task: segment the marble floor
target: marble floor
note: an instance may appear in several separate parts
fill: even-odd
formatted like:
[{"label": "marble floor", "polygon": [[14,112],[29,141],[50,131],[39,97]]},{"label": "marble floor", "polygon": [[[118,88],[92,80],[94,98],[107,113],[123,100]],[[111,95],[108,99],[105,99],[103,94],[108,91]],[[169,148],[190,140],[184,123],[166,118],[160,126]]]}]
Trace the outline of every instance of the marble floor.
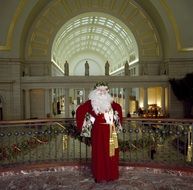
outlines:
[{"label": "marble floor", "polygon": [[120,178],[115,181],[99,183],[95,183],[91,175],[90,167],[87,165],[82,166],[76,165],[64,165],[60,164],[44,165],[40,165],[30,166],[26,166],[7,168],[0,168],[0,189],[3,190],[193,190],[193,170],[185,171],[187,170],[182,170],[150,167],[144,166],[119,166],[120,174]]}]

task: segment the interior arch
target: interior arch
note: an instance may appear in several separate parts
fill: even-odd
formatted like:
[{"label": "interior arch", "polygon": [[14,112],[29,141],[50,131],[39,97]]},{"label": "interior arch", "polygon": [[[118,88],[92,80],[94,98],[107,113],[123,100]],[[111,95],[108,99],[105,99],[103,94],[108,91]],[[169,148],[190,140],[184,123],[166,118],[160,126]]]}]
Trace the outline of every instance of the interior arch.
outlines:
[{"label": "interior arch", "polygon": [[[101,57],[105,57],[107,55],[103,62],[103,64],[107,61],[107,57],[111,54],[109,61],[112,70],[115,70],[123,64],[126,59],[134,58],[134,60],[138,58],[141,60],[160,60],[162,55],[161,48],[161,44],[159,40],[159,36],[154,25],[151,20],[142,8],[134,1],[130,1],[126,3],[122,1],[117,1],[112,5],[109,1],[105,0],[101,5],[97,0],[94,5],[93,3],[88,4],[83,1],[78,1],[74,0],[74,5],[80,5],[77,7],[70,10],[71,5],[64,1],[52,1],[45,6],[36,18],[30,28],[28,37],[26,41],[25,61],[37,61],[41,60],[50,61],[50,59],[54,60],[57,65],[63,69],[62,65],[66,55],[69,60],[70,55],[73,55],[72,50],[71,51],[69,46],[69,52],[65,53],[62,51],[56,55],[56,52],[53,51],[55,45],[55,40],[60,34],[61,29],[74,19],[73,25],[69,25],[67,32],[73,28],[74,36],[76,29],[82,21],[82,25],[86,24],[86,13],[88,18],[90,13],[98,13],[91,18],[90,16],[90,24],[86,28],[91,30],[81,34],[84,39],[90,32],[89,39],[85,39],[78,41],[81,45],[75,49],[89,50],[91,46],[94,50],[98,50],[104,46],[103,55],[100,50]],[[129,37],[133,35],[133,41],[137,42],[129,44],[131,40],[125,41],[119,45],[116,44],[116,39],[126,39],[124,31],[123,29],[121,33],[118,29],[115,33],[119,33],[118,38],[114,37],[113,34],[112,25],[115,31],[119,27],[115,26],[118,22],[119,26],[121,21],[121,27],[125,29],[122,25],[126,26],[126,32],[130,31]],[[117,51],[123,53],[119,62],[114,58],[119,56],[110,53],[110,48],[106,49],[104,45],[107,43],[109,48],[115,43]],[[103,43],[98,40],[93,38],[101,38],[101,34],[107,40]],[[128,49],[124,52],[121,47],[124,43]],[[131,55],[134,48],[136,53],[138,50],[138,56]],[[109,20],[108,25],[105,19],[106,17]],[[116,65],[110,60],[116,60]],[[98,26],[99,24],[101,26],[100,33]],[[73,54],[77,56],[78,50]],[[95,28],[90,27],[94,24]],[[106,30],[110,32],[111,36],[109,34]],[[85,16],[83,20],[82,15]],[[115,21],[115,23],[109,21]],[[94,44],[98,44],[95,47]],[[85,29],[84,25],[82,28]],[[80,23],[80,19],[82,18]],[[115,42],[111,43],[111,41]]]},{"label": "interior arch", "polygon": [[[135,57],[134,61],[138,61],[138,51],[137,44],[135,40],[134,36],[130,30],[121,22],[116,20],[111,16],[107,14],[102,13],[90,12],[91,13],[82,14],[75,17],[64,24],[58,32],[54,40],[52,48],[52,61],[56,64],[61,68],[63,68],[64,59],[66,60],[71,64],[75,65],[78,63],[72,62],[72,59],[76,53],[76,57],[80,53],[82,56],[81,60],[87,59],[87,60],[91,59],[86,51],[92,50],[92,52],[102,56],[102,62],[97,64],[103,65],[108,60],[111,65],[110,70],[111,72],[117,69],[124,64],[126,60],[130,60],[131,55]],[[70,72],[76,75],[76,72],[72,71]]]}]

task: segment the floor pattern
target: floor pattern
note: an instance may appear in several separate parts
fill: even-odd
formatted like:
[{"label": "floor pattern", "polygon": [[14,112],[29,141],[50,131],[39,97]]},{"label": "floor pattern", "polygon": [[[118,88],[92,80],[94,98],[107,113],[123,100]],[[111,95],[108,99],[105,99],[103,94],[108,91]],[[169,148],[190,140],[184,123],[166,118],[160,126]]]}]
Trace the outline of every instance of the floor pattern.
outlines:
[{"label": "floor pattern", "polygon": [[0,175],[0,189],[5,190],[193,190],[193,172],[186,172],[164,169],[159,169],[144,167],[119,166],[120,174],[120,178],[115,181],[99,183],[95,183],[92,177],[91,172],[89,166],[50,166],[48,167],[43,167],[27,169],[23,168],[22,169],[6,170],[1,170]]}]

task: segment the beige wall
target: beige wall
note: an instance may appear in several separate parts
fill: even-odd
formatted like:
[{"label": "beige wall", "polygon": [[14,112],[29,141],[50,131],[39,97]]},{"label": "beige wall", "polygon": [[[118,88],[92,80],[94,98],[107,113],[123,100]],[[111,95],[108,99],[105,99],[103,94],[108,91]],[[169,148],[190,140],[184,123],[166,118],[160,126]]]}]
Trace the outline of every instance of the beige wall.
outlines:
[{"label": "beige wall", "polygon": [[[3,100],[3,115],[5,120],[14,119],[23,119],[25,114],[25,97],[23,96],[22,79],[23,72],[28,76],[63,76],[63,73],[56,66],[51,63],[51,51],[52,43],[56,34],[64,23],[80,13],[91,11],[102,11],[115,17],[123,22],[130,28],[134,35],[139,46],[140,59],[139,63],[146,63],[144,70],[148,72],[144,75],[156,76],[160,74],[160,69],[163,62],[167,71],[166,75],[170,78],[180,78],[193,71],[193,34],[192,19],[193,15],[192,6],[192,1],[171,0],[163,1],[156,1],[152,0],[142,1],[133,1],[133,4],[129,2],[127,8],[125,1],[115,1],[112,4],[111,1],[105,0],[101,4],[99,0],[90,2],[86,1],[76,1],[82,5],[74,9],[75,4],[67,4],[60,6],[62,1],[47,1],[39,0],[27,1],[23,0],[12,3],[6,0],[2,0],[4,11],[0,11],[0,16],[5,19],[0,19],[0,25],[2,29],[0,32],[0,95]],[[31,92],[30,99],[31,103],[30,108],[31,113],[30,117],[43,117],[46,115],[45,110],[45,96],[44,91],[35,87]],[[183,117],[183,112],[182,102],[178,101],[170,88],[168,91],[168,108],[171,117]],[[154,95],[159,93],[154,90],[150,93],[151,99],[155,102],[159,101],[159,97]],[[135,11],[135,3],[138,11]],[[138,67],[141,68],[143,64]],[[109,4],[111,5],[109,10]]]},{"label": "beige wall", "polygon": [[21,101],[20,76],[20,63],[15,61],[11,62],[9,62],[3,61],[5,62],[0,62],[0,96],[2,97],[3,101],[3,118],[4,120],[15,119],[21,119],[22,115],[22,111],[21,107],[22,105]]}]

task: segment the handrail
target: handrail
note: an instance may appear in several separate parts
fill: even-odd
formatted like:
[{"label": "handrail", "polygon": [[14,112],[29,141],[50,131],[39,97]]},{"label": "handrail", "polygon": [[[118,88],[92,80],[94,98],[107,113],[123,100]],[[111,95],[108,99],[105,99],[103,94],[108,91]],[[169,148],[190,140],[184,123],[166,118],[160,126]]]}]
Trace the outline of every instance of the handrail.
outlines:
[{"label": "handrail", "polygon": [[[33,119],[17,120],[4,120],[0,121],[0,126],[3,125],[18,124],[31,123],[35,123],[40,122],[38,123],[47,122],[55,122],[59,121],[63,122],[68,121],[72,121],[76,119],[72,118],[52,118],[46,119],[48,118],[43,118],[41,119]],[[123,117],[123,121],[154,121],[172,122],[184,122],[193,123],[193,119],[183,118],[150,118],[136,117],[126,118],[128,117]]]},{"label": "handrail", "polygon": [[[76,130],[76,125],[75,118],[47,118],[45,119],[36,119],[8,121],[0,121],[0,163],[3,165],[14,163],[16,164],[29,162],[32,163],[58,161],[77,162],[78,160],[89,161],[91,155],[90,142],[89,138],[83,138]],[[133,163],[144,164],[151,163],[159,165],[164,163],[168,165],[176,164],[181,165],[185,165],[189,167],[193,167],[193,119],[155,118],[139,118],[133,117],[129,118],[123,117],[123,131],[118,135],[119,139],[120,161],[123,163]]]}]

